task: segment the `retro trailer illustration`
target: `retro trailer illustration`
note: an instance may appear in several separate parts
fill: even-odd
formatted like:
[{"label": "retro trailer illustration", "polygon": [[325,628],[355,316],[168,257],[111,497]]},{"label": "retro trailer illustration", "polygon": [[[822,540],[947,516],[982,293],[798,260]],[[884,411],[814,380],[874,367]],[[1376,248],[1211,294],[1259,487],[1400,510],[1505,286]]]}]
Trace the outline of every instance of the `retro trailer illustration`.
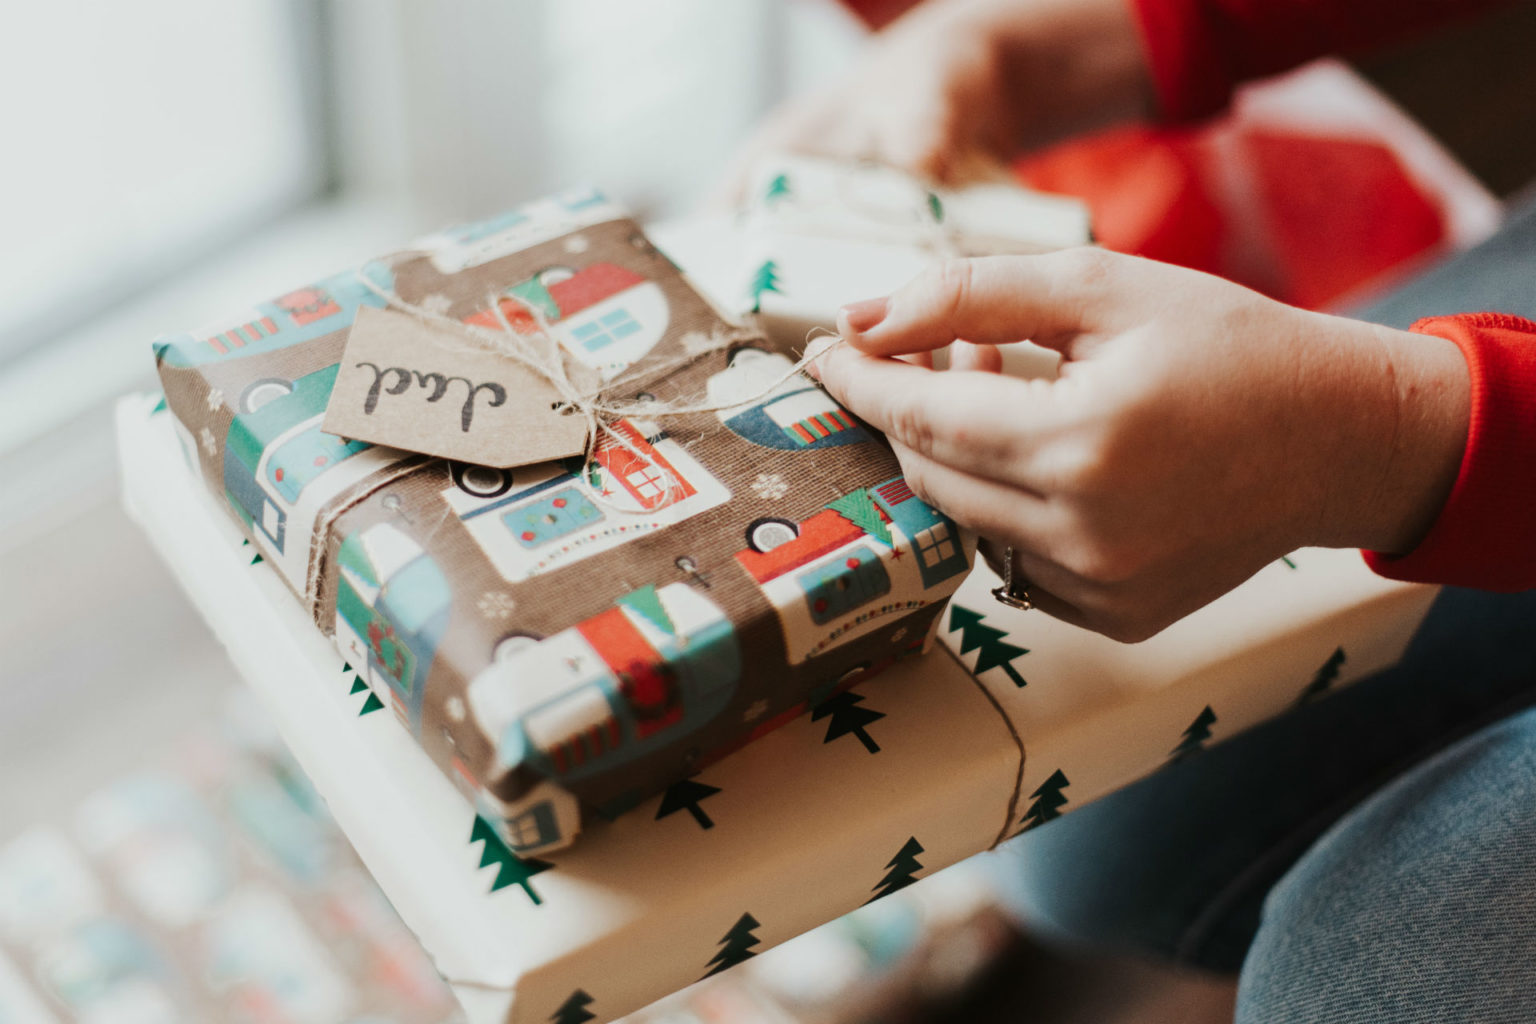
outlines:
[{"label": "retro trailer illustration", "polygon": [[[496,308],[514,330],[529,335],[540,328],[531,310],[535,310],[561,345],[579,361],[609,380],[640,359],[664,337],[671,314],[661,286],[635,271],[611,262],[598,262],[579,269],[566,266],[551,266],[506,289]],[[464,322],[494,330],[504,329],[494,308],[467,317]]]},{"label": "retro trailer illustration", "polygon": [[786,450],[824,448],[866,442],[872,438],[862,425],[804,373],[797,373],[758,398],[760,394],[794,366],[786,355],[746,346],[731,353],[727,368],[711,377],[706,388],[711,403],[722,404],[741,399],[743,403],[716,413],[724,425],[743,439],[764,447]]},{"label": "retro trailer illustration", "polygon": [[335,633],[336,647],[381,700],[413,734],[419,735],[423,694],[428,674],[451,613],[451,593],[446,575],[415,541],[393,524],[379,523],[348,535],[339,546]]},{"label": "retro trailer illustration", "polygon": [[737,561],[757,583],[778,614],[791,664],[796,664],[879,628],[887,616],[902,615],[948,596],[951,586],[934,595],[933,590],[969,571],[969,559],[954,522],[916,497],[901,476],[867,489],[859,489],[835,501],[801,523],[779,518],[758,518],[747,527],[747,548],[737,553]]},{"label": "retro trailer illustration", "polygon": [[312,534],[317,515],[330,500],[368,476],[406,457],[406,453],[328,434],[320,430],[326,403],[338,371],[337,364],[295,379],[265,378],[249,383],[238,398],[224,447],[223,474],[226,499],[249,530],[262,554],[271,560],[297,592],[305,592]]},{"label": "retro trailer illustration", "polygon": [[678,736],[692,733],[726,709],[741,675],[741,655],[735,631],[726,615],[708,598],[685,583],[647,585],[620,598],[613,607],[541,641],[525,643],[470,682],[467,702],[480,727],[496,741],[499,764],[514,776],[540,780],[512,800],[495,800],[495,815],[504,821],[510,846],[528,854],[561,844],[579,828],[579,804],[566,788],[651,752]]},{"label": "retro trailer illustration", "polygon": [[358,278],[361,273],[386,293],[393,290],[393,275],[387,265],[374,261],[359,271],[348,271],[261,304],[230,321],[202,331],[162,339],[155,344],[156,357],[176,367],[192,367],[271,351],[301,344],[350,327],[360,306],[384,307],[385,300]]},{"label": "retro trailer illustration", "polygon": [[583,471],[580,458],[508,470],[455,464],[452,469],[452,485],[440,493],[505,579],[514,583],[581,561],[649,532],[677,523],[728,500],[728,489],[654,424],[643,420],[615,421],[596,446],[591,463]]}]

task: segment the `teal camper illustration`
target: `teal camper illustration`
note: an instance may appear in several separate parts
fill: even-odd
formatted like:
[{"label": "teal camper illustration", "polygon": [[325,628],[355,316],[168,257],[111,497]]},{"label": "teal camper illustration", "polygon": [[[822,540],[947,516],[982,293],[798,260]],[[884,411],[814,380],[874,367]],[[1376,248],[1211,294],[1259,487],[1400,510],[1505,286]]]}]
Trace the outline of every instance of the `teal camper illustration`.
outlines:
[{"label": "teal camper illustration", "polygon": [[763,517],[748,525],[747,547],[735,556],[774,606],[779,618],[792,665],[879,628],[890,616],[902,617],[948,595],[959,578],[969,570],[969,560],[954,522],[916,497],[902,477],[896,477],[870,488],[855,490],[801,522]]},{"label": "teal camper illustration", "polygon": [[711,402],[721,405],[742,397],[743,403],[717,413],[723,424],[743,439],[764,447],[786,450],[816,449],[868,442],[871,436],[845,408],[807,377],[798,373],[774,386],[794,365],[785,355],[753,347],[742,347],[731,354],[727,368],[709,379],[708,392]]},{"label": "teal camper illustration", "polygon": [[[198,332],[163,339],[155,345],[157,359],[172,367],[190,367],[225,361],[303,344],[351,326],[361,306],[384,307],[384,295],[393,289],[393,276],[385,264],[374,262],[357,271],[349,271],[260,304],[233,319]],[[370,288],[360,277],[365,274],[380,291]]]},{"label": "teal camper illustration", "polygon": [[363,676],[373,691],[415,735],[420,733],[422,702],[426,682],[451,611],[450,583],[438,565],[411,538],[391,523],[379,523],[347,536],[338,548],[335,640],[338,650]]},{"label": "teal camper illustration", "polygon": [[734,628],[722,610],[699,591],[681,582],[659,587],[648,585],[621,597],[613,607],[541,641],[523,645],[474,679],[469,686],[469,707],[482,728],[495,740],[501,768],[545,781],[498,808],[514,849],[530,852],[561,844],[579,821],[578,805],[566,786],[607,772],[697,729],[721,713],[733,697],[741,672],[741,654]]},{"label": "teal camper illustration", "polygon": [[455,465],[451,485],[441,494],[505,579],[515,583],[605,552],[636,537],[678,522],[727,501],[730,492],[683,448],[648,421],[619,420],[606,430],[584,472],[578,459],[507,470]]},{"label": "teal camper illustration", "polygon": [[248,384],[236,400],[236,411],[229,426],[223,453],[223,481],[226,498],[262,550],[300,593],[304,593],[314,521],[325,504],[349,487],[403,457],[403,453],[323,433],[320,422],[339,367],[334,365],[292,380],[265,377]]}]

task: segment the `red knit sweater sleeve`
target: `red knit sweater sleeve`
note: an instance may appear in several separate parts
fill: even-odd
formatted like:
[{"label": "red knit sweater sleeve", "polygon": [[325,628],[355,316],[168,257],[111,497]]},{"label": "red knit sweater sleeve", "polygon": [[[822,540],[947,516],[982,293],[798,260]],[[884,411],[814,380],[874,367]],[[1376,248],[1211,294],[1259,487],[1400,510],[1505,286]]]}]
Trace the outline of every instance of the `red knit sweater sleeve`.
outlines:
[{"label": "red knit sweater sleeve", "polygon": [[1411,330],[1453,340],[1463,351],[1471,376],[1471,405],[1467,445],[1453,490],[1429,532],[1413,551],[1397,556],[1368,551],[1366,561],[1377,572],[1390,578],[1507,591],[1536,588],[1536,415],[1536,323],[1516,317],[1487,313],[1421,320]]},{"label": "red knit sweater sleeve", "polygon": [[1508,5],[1512,0],[1129,0],[1139,22],[1149,66],[1164,117],[1184,121],[1214,114],[1226,105],[1235,84],[1285,70],[1325,54],[1347,55],[1401,39],[1445,23]]}]

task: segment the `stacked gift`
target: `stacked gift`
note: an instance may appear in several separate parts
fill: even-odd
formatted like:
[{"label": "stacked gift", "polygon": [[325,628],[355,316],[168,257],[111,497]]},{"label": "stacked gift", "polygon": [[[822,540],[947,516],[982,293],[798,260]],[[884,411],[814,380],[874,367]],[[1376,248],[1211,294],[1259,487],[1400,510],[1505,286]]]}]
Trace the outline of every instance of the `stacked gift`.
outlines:
[{"label": "stacked gift", "polygon": [[[477,1021],[609,1020],[914,882],[1321,693],[1395,662],[1435,591],[1377,579],[1349,552],[1301,551],[1152,641],[1131,648],[992,601],[987,571],[972,572],[951,523],[909,494],[886,448],[792,368],[790,357],[720,317],[616,209],[586,193],[539,204],[488,224],[452,232],[160,348],[169,412],[130,399],[119,413],[127,503],[273,712],[286,739],[379,882]],[[609,446],[561,463],[494,469],[371,446],[320,430],[348,331],[363,307],[501,331],[552,336],[573,367],[624,392],[654,359],[641,402],[703,401],[710,411],[619,421]],[[854,297],[823,264],[832,304]],[[711,240],[744,252],[762,232]],[[947,649],[910,659],[936,633]],[[585,811],[584,835],[564,846]]]},{"label": "stacked gift", "polygon": [[[430,237],[415,248],[265,302],[211,329],[162,340],[155,346],[167,400],[189,456],[218,500],[336,645],[369,712],[388,707],[512,848],[527,853],[563,847],[592,813],[609,818],[864,677],[928,647],[943,604],[970,568],[970,550],[952,522],[911,494],[889,449],[761,338],[722,318],[616,206],[589,190],[531,204],[494,220]],[[570,458],[503,469],[433,458],[328,432],[327,403],[356,368],[372,367],[363,411],[417,387],[431,404],[464,381],[463,430],[469,430],[479,389],[490,388],[485,406],[519,406],[519,387],[369,363],[345,347],[382,322],[414,352],[424,351],[429,328],[460,327],[465,338],[553,338],[567,378],[602,382],[604,400],[647,412],[599,422],[590,448]]]},{"label": "stacked gift", "polygon": [[118,416],[127,503],[253,686],[266,697],[280,730],[361,856],[476,1021],[608,1020],[753,957],[785,940],[1064,814],[1141,776],[1398,661],[1436,590],[1376,578],[1352,551],[1305,550],[1268,567],[1242,587],[1146,643],[1125,646],[1035,613],[1016,613],[990,598],[994,577],[978,568],[939,621],[945,647],[843,692],[611,822],[595,822],[572,847],[547,858],[519,857],[498,838],[409,735],[385,714],[357,716],[368,694],[352,692],[354,674],[265,564],[252,565],[251,547],[186,469],[174,443],[172,418],[150,400],[130,399]]}]

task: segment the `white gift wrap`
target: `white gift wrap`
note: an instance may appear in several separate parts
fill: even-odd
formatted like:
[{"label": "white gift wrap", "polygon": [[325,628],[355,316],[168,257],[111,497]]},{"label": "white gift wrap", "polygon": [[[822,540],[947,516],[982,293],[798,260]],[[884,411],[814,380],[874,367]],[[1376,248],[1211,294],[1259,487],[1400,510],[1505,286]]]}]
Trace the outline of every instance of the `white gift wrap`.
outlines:
[{"label": "white gift wrap", "polygon": [[[544,1022],[577,1008],[609,1020],[857,907],[907,877],[922,878],[1016,833],[1036,802],[1046,818],[1065,812],[1163,765],[1207,705],[1213,709],[1209,743],[1292,705],[1326,665],[1334,686],[1396,661],[1436,591],[1374,578],[1353,552],[1304,551],[1150,642],[1126,647],[1033,613],[1015,613],[992,601],[985,571],[967,583],[941,622],[941,638],[988,666],[973,678],[945,651],[890,669],[819,712],[804,715],[613,823],[593,825],[569,851],[522,865],[477,839],[474,812],[391,715],[358,716],[364,694],[350,694],[351,675],[267,563],[252,564],[252,552],[184,463],[169,415],[143,396],[123,400],[118,416],[125,503],[225,644],[237,669],[266,700],[286,740],[362,858],[460,997],[472,1021]],[[1068,784],[1037,793],[1060,770]]]},{"label": "white gift wrap", "polygon": [[725,307],[760,314],[762,326],[776,342],[798,348],[815,328],[833,329],[839,305],[889,293],[943,257],[1043,252],[1092,242],[1088,207],[1078,199],[1034,192],[1013,185],[985,184],[953,190],[931,189],[896,169],[798,156],[773,156],[760,161],[752,172],[742,224],[744,239],[734,285],[712,288]]}]

